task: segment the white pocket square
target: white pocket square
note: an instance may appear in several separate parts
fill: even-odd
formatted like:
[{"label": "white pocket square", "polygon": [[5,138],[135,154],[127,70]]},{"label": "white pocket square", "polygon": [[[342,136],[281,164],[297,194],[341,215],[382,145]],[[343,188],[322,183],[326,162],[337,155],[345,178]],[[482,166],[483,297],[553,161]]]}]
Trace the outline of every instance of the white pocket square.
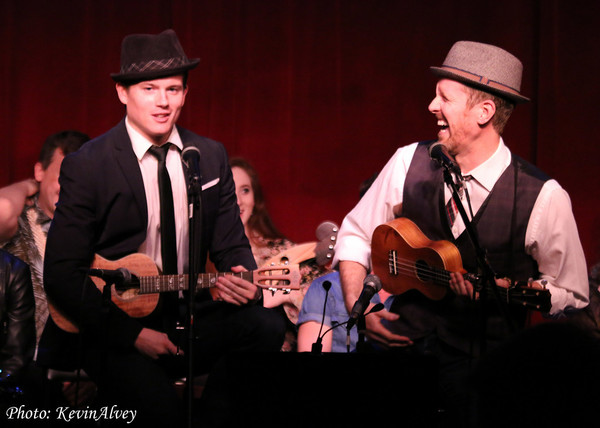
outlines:
[{"label": "white pocket square", "polygon": [[212,187],[217,184],[220,180],[220,178],[217,178],[213,180],[208,182],[203,185],[202,186],[202,191],[203,191],[211,187]]}]

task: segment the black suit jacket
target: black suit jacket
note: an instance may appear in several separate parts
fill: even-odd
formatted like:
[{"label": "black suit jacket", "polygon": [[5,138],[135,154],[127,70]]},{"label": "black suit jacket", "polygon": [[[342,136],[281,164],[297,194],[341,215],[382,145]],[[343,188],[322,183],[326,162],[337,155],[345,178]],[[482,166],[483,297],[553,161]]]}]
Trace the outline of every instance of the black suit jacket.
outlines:
[{"label": "black suit jacket", "polygon": [[[59,202],[48,235],[44,266],[44,286],[49,298],[58,309],[75,321],[82,333],[93,341],[108,329],[109,345],[114,346],[132,346],[143,326],[140,321],[129,317],[113,304],[108,311],[102,309],[102,295],[86,275],[95,253],[109,259],[117,259],[137,251],[145,239],[147,226],[147,207],[142,176],[123,120],[107,133],[86,143],[81,149],[65,158],[61,166]],[[219,271],[228,271],[232,266],[242,265],[249,269],[256,267],[239,215],[234,184],[225,148],[219,143],[178,127],[184,146],[195,145],[201,152],[200,165],[202,190],[202,240],[198,254],[198,266],[203,270],[208,253]],[[40,355],[59,346],[65,335],[50,319],[44,332]]]}]

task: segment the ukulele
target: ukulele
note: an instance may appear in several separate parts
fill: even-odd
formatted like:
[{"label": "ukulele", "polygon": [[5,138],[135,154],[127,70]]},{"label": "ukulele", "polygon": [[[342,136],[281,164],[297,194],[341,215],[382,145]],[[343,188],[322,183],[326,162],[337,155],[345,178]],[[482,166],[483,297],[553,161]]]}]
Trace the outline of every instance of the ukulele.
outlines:
[{"label": "ukulele", "polygon": [[265,293],[264,307],[276,307],[282,305],[288,319],[295,324],[297,319],[306,290],[314,278],[321,275],[329,270],[334,253],[334,247],[339,227],[334,222],[326,221],[317,226],[316,233],[317,241],[296,244],[268,259],[262,266],[271,267],[292,263],[300,265],[301,283],[306,286],[291,293],[281,293],[277,295]]},{"label": "ukulele", "polygon": [[[132,274],[132,282],[121,286],[111,285],[111,299],[116,305],[130,316],[136,318],[148,316],[153,312],[159,301],[160,293],[187,290],[189,285],[189,278],[188,274],[176,275],[160,275],[157,267],[150,257],[143,254],[135,253],[114,261],[108,260],[96,254],[91,268],[113,270],[126,267]],[[259,287],[275,290],[279,289],[289,292],[300,287],[300,276],[298,264],[289,264],[284,266],[267,266],[251,271],[236,273],[204,273],[198,275],[196,288],[201,289],[214,287],[219,276],[229,275],[236,276],[249,281]],[[48,302],[49,311],[54,322],[62,329],[71,333],[76,333],[80,330],[72,321],[50,302]],[[103,291],[106,284],[101,278],[91,277],[98,290]]]},{"label": "ukulele", "polygon": [[[462,272],[465,279],[476,285],[481,279],[476,275],[463,270],[461,255],[455,245],[448,241],[430,241],[412,221],[406,218],[398,218],[375,228],[372,238],[372,264],[374,273],[381,279],[383,289],[393,294],[399,294],[415,289],[432,300],[440,300],[445,296],[449,288],[450,272]],[[536,288],[519,282],[508,288],[495,286],[499,296],[508,303],[522,306],[544,312],[549,311],[551,306],[549,290]]]}]

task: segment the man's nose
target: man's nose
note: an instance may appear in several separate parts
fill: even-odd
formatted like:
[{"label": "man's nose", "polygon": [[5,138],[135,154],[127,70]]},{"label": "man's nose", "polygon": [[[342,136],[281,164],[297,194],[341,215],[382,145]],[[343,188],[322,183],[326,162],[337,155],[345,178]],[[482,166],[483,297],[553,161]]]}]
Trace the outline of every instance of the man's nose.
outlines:
[{"label": "man's nose", "polygon": [[168,105],[168,98],[166,93],[167,92],[162,90],[157,92],[156,101],[157,105],[161,106],[165,106]]},{"label": "man's nose", "polygon": [[430,103],[428,107],[428,110],[433,113],[439,111],[439,101],[437,95]]}]

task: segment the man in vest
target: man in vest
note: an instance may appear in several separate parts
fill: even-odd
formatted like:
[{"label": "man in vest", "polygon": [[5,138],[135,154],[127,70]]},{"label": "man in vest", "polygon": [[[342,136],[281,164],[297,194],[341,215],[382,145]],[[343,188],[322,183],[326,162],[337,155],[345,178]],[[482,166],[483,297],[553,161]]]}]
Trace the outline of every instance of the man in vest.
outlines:
[{"label": "man in vest", "polygon": [[[503,341],[525,324],[525,309],[496,300],[497,292],[519,281],[534,289],[546,289],[550,294],[551,306],[546,315],[557,316],[589,304],[586,264],[568,194],[557,182],[510,152],[501,135],[515,104],[528,101],[521,93],[522,63],[511,54],[496,46],[459,40],[451,49],[441,67],[430,67],[438,79],[435,96],[428,107],[440,128],[436,141],[443,145],[430,153],[434,141],[415,143],[399,148],[381,172],[369,191],[345,218],[339,232],[334,262],[339,265],[346,307],[350,310],[361,294],[364,278],[371,269],[372,252],[380,251],[370,242],[376,228],[399,217],[405,217],[412,221],[429,240],[448,240],[459,249],[465,271],[477,274],[488,274],[491,291],[482,294],[487,288],[475,280],[467,281],[460,272],[449,272],[449,289],[441,299],[430,299],[417,289],[410,289],[387,300],[386,310],[366,316],[366,335],[374,345],[386,349],[403,349],[436,356],[440,363],[440,400],[450,423],[467,424],[467,392],[465,380],[474,359]],[[475,232],[473,239],[456,204],[452,205],[452,186],[449,181],[453,181],[468,220]],[[417,260],[408,261],[407,273],[414,275]],[[477,248],[481,248],[487,257],[480,257]]]}]

